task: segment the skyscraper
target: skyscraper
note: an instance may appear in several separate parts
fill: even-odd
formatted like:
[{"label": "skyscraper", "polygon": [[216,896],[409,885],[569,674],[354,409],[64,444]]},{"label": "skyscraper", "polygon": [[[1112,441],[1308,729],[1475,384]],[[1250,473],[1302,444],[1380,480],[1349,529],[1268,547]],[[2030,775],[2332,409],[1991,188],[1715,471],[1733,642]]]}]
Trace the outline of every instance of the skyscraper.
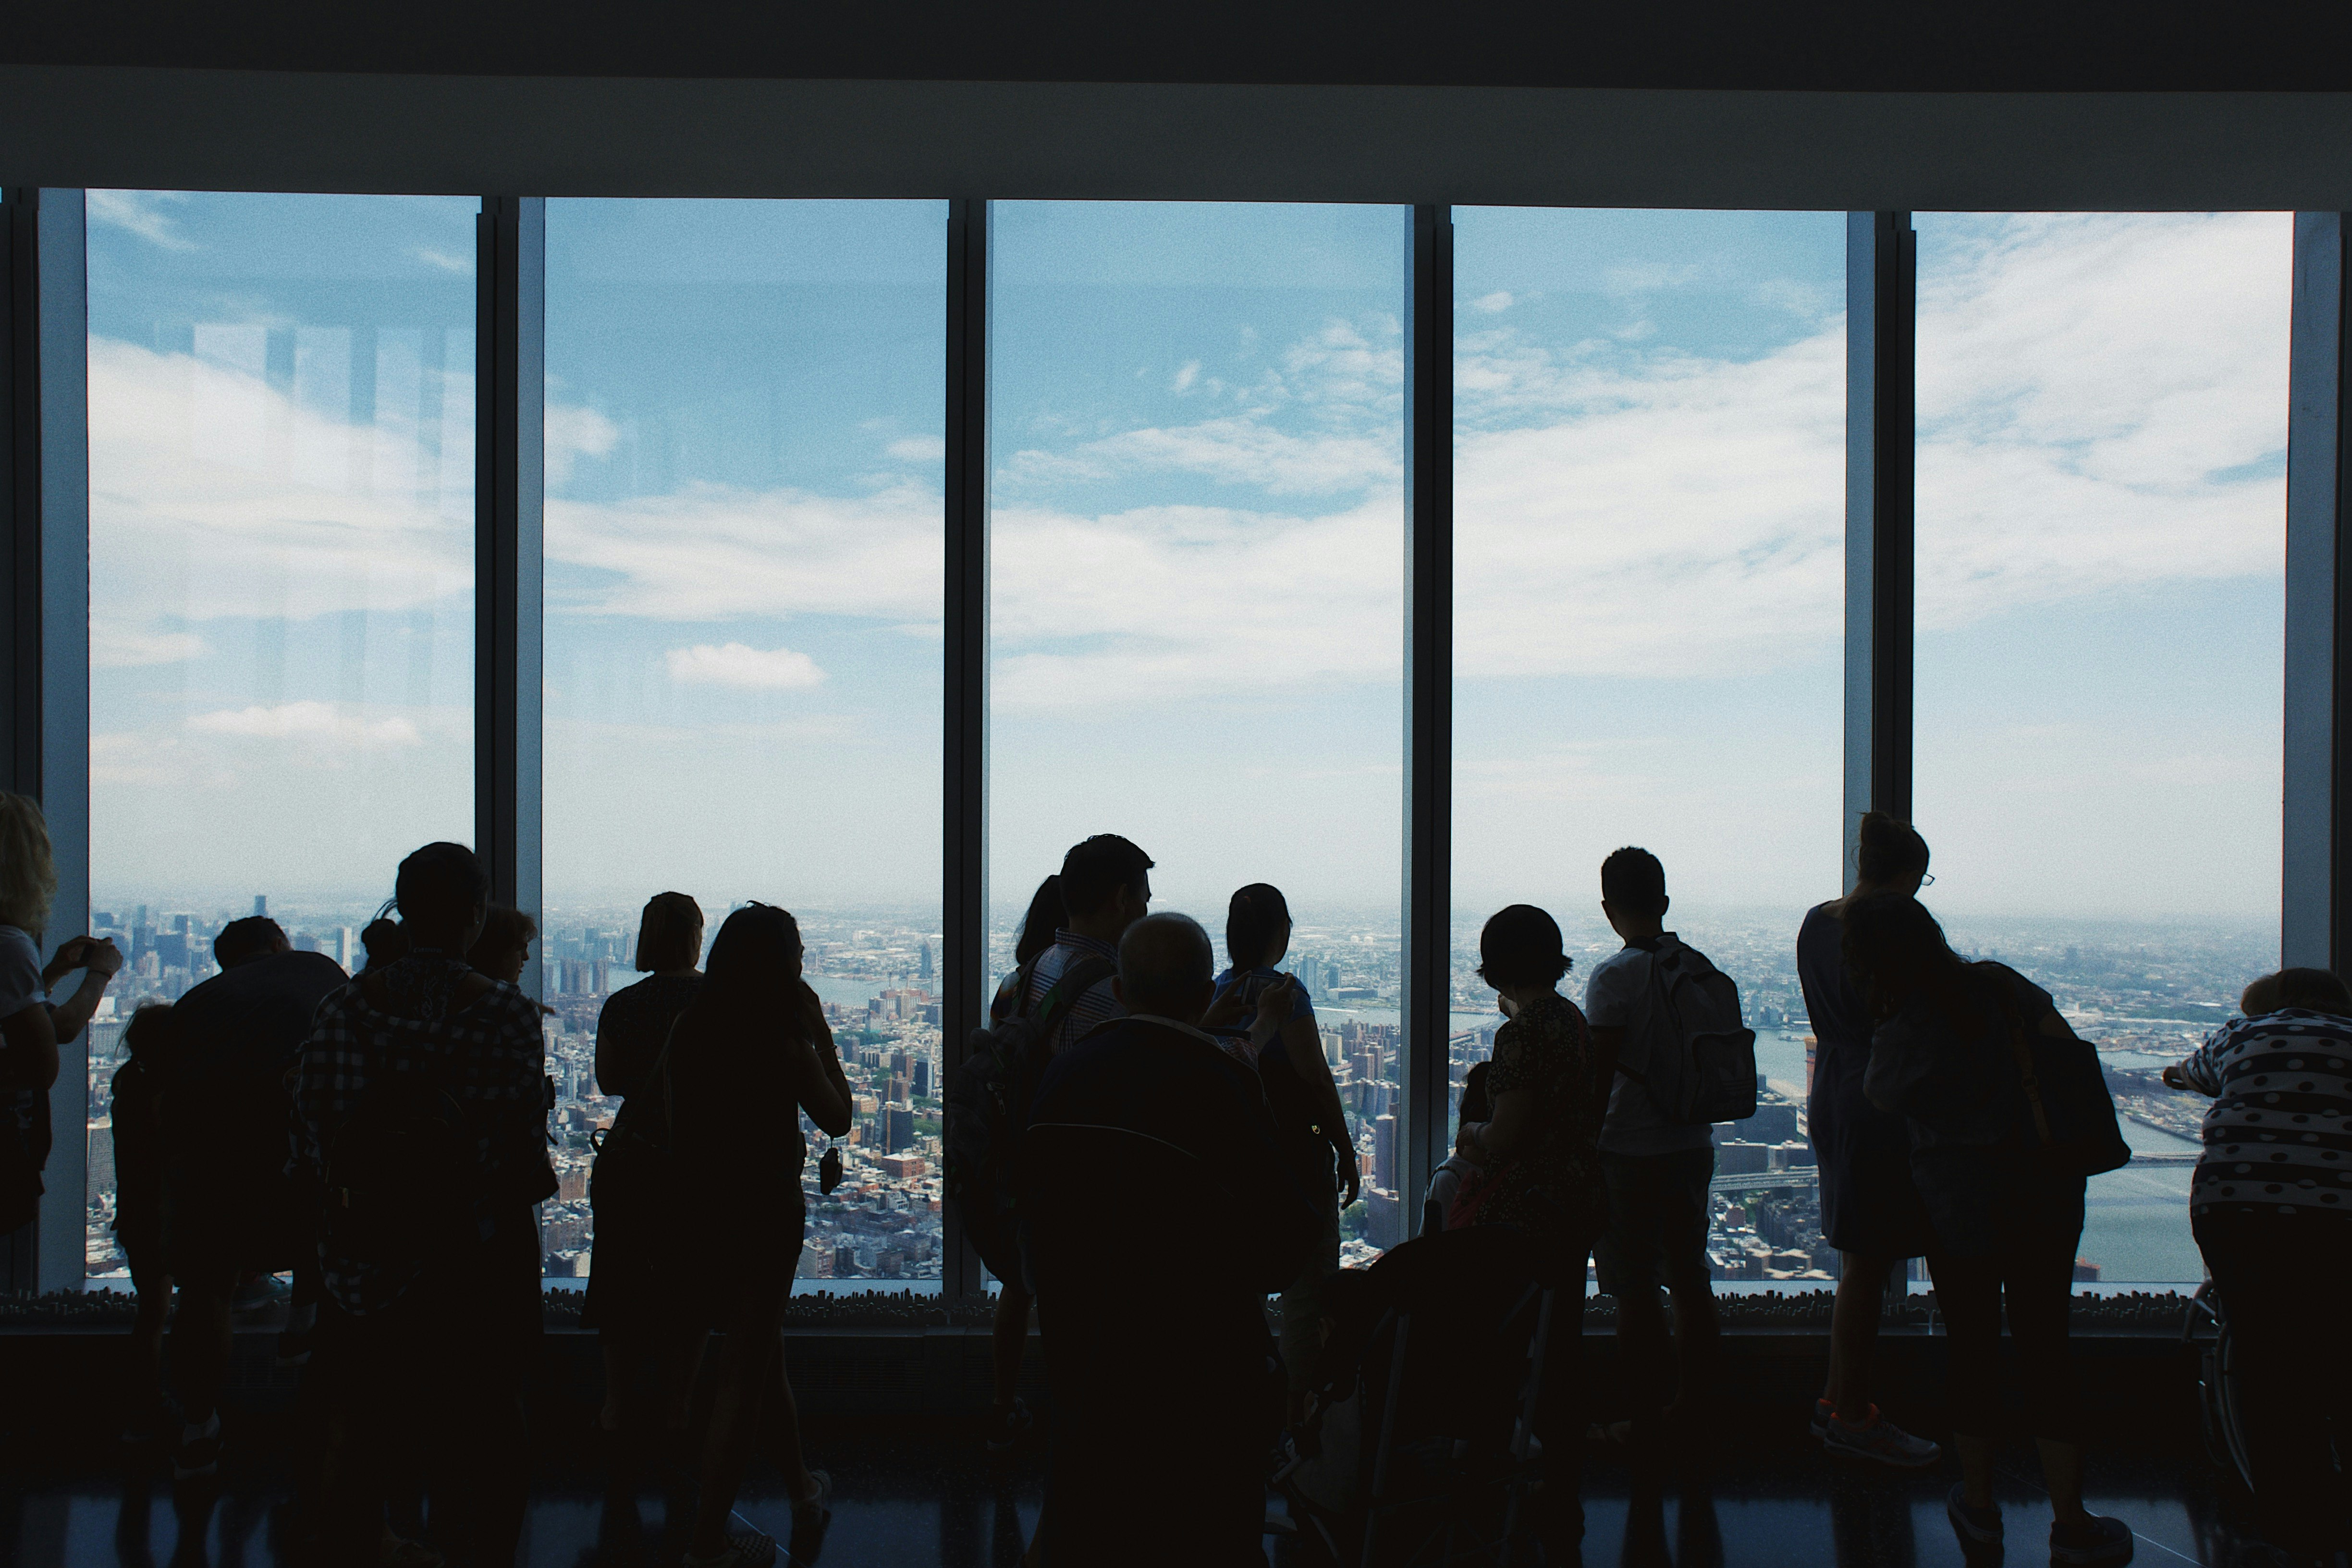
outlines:
[{"label": "skyscraper", "polygon": [[920,945],[919,969],[919,978],[925,982],[930,982],[934,977],[934,967],[932,949],[927,939]]}]

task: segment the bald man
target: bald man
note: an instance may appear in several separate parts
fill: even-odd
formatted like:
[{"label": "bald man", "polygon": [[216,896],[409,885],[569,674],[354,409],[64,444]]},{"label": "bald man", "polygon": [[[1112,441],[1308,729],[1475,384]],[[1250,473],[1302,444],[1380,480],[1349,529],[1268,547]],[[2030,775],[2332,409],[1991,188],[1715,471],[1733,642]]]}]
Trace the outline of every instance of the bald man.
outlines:
[{"label": "bald man", "polygon": [[1186,916],[1160,913],[1136,921],[1121,937],[1116,994],[1128,1014],[1061,1053],[1046,1070],[1031,1112],[1023,1204],[1055,1413],[1049,1499],[1040,1524],[1045,1561],[1055,1565],[1155,1562],[1263,1564],[1264,1462],[1279,1421],[1282,1384],[1264,1317],[1264,1298],[1292,1279],[1315,1232],[1316,1214],[1284,1158],[1251,1061],[1290,1009],[1262,1005],[1246,1048],[1200,1027],[1214,994],[1214,954],[1205,931]]}]

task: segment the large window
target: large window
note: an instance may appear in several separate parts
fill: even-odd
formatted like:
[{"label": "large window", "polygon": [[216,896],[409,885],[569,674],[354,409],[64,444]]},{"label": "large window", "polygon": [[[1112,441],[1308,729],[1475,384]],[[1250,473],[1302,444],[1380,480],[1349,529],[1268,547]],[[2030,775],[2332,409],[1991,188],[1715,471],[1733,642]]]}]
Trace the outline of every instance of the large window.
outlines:
[{"label": "large window", "polygon": [[2166,1090],[2156,1075],[2231,1013],[2245,982],[2279,963],[2284,497],[2292,219],[2277,216],[1919,216],[1916,820],[1934,850],[1937,882],[1926,897],[1961,949],[2004,959],[2051,991],[2080,1033],[2099,1043],[2137,1159],[2093,1183],[2082,1256],[2099,1280],[2191,1282],[2203,1277],[2185,1202],[2203,1100]]},{"label": "large window", "polygon": [[1806,1024],[1794,969],[1794,938],[1805,908],[1839,892],[1844,409],[1844,215],[1477,209],[1456,210],[1454,826],[1451,1127],[1467,1067],[1488,1057],[1499,1015],[1475,973],[1480,923],[1505,903],[1536,902],[1559,919],[1576,965],[1564,989],[1577,998],[1591,965],[1622,946],[1600,914],[1599,866],[1612,848],[1637,844],[1664,862],[1675,929],[1738,982],[1769,1087],[1756,1121],[1725,1131],[1711,1245],[1720,1278],[1788,1279],[1835,1268],[1819,1237],[1819,1206],[1801,1127]]},{"label": "large window", "polygon": [[793,910],[856,1098],[844,1184],[828,1197],[814,1190],[821,1133],[807,1124],[810,1223],[799,1272],[804,1286],[940,1276],[938,1002],[945,208],[940,202],[551,201],[548,213],[544,988],[561,1135],[559,1199],[541,1218],[550,1272],[584,1275],[593,1267],[586,1194],[590,1132],[615,1111],[593,1073],[595,1019],[608,994],[632,982],[638,912],[650,894],[676,889],[697,898],[714,934],[730,908],[754,899]]},{"label": "large window", "polygon": [[268,910],[303,945],[352,964],[353,934],[389,891],[398,857],[431,838],[472,838],[475,406],[475,216],[472,200],[96,191],[89,193],[92,925],[115,936],[131,963],[91,1033],[89,1260],[92,1273],[120,1273],[106,1085],[119,1064],[121,1022],[142,999],[173,999],[214,971],[210,939],[229,918]]},{"label": "large window", "polygon": [[1360,1135],[1368,1196],[1343,1219],[1353,1247],[1394,1240],[1401,1167],[1390,1109],[1397,1092],[1402,650],[1402,297],[1407,215],[1395,207],[1013,203],[997,206],[992,240],[990,975],[1003,973],[1029,895],[1073,842],[1097,831],[1126,834],[1156,859],[1154,908],[1192,913],[1222,946],[1231,892],[1259,880],[1283,889],[1297,924],[1286,964],[1307,984]]}]

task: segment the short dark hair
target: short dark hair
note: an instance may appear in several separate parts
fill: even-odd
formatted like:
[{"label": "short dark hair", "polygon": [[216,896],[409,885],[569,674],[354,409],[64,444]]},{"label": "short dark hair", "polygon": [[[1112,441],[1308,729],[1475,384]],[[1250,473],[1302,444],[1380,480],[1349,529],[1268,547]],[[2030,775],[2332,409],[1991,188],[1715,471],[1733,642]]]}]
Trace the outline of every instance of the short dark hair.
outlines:
[{"label": "short dark hair", "polygon": [[2352,994],[2336,974],[2321,968],[2285,968],[2275,975],[2279,1007],[2302,1009],[2336,1016],[2352,1016]]},{"label": "short dark hair", "polygon": [[1923,837],[1911,826],[1881,810],[1865,813],[1858,827],[1856,868],[1860,880],[1882,887],[1925,877],[1929,864],[1929,849]]},{"label": "short dark hair", "polygon": [[1659,859],[1646,849],[1627,846],[1612,852],[1604,860],[1600,870],[1602,898],[1634,914],[1662,916],[1667,908],[1664,871]]},{"label": "short dark hair", "polygon": [[173,1023],[173,1005],[167,1002],[150,1002],[139,1005],[125,1026],[121,1037],[123,1045],[132,1057],[143,1058],[162,1055],[168,1047]]},{"label": "short dark hair", "polygon": [[215,962],[224,971],[253,958],[266,956],[290,943],[284,930],[273,920],[265,916],[249,916],[229,921],[214,939],[213,951]]},{"label": "short dark hair", "polygon": [[1229,903],[1226,940],[1229,960],[1235,969],[1255,967],[1266,962],[1276,932],[1291,921],[1286,901],[1279,889],[1269,884],[1250,884],[1235,891]]},{"label": "short dark hair", "polygon": [[696,967],[701,958],[701,935],[706,921],[697,901],[682,892],[668,891],[656,894],[644,907],[635,950],[635,967],[646,972]]},{"label": "short dark hair", "polygon": [[488,902],[491,879],[477,855],[466,846],[441,840],[421,847],[401,862],[395,878],[395,902],[404,924],[438,919],[459,923],[469,918],[474,909]]},{"label": "short dark hair", "polygon": [[1573,965],[1565,955],[1562,936],[1557,922],[1547,911],[1532,905],[1514,904],[1491,916],[1481,930],[1479,975],[1493,986],[1556,985]]},{"label": "short dark hair", "polygon": [[1156,864],[1144,851],[1129,840],[1116,834],[1098,834],[1081,841],[1067,852],[1060,874],[1060,895],[1069,916],[1074,919],[1094,914],[1109,905],[1120,888],[1135,885]]},{"label": "short dark hair", "polygon": [[507,954],[526,947],[539,934],[536,921],[530,915],[503,905],[491,905],[481,931],[467,955],[469,965],[483,970]]}]

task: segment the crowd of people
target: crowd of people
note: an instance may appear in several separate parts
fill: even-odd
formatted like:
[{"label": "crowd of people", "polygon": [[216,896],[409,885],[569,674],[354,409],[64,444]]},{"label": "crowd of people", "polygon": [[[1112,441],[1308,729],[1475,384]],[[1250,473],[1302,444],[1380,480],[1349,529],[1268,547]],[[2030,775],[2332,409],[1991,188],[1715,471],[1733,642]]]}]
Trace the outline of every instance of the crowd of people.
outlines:
[{"label": "crowd of people", "polygon": [[[259,1271],[294,1274],[281,1362],[306,1364],[304,1516],[326,1562],[511,1563],[525,1496],[523,1392],[541,1321],[535,1205],[553,1194],[541,1007],[518,987],[536,931],[527,915],[491,906],[489,876],[470,849],[436,842],[404,858],[355,976],[257,916],[220,931],[217,976],[131,1017],[114,1094],[121,1237],[140,1299],[132,1387],[158,1407],[168,1300],[175,1478],[197,1484],[218,1471],[233,1290]],[[1051,1478],[1030,1561],[1259,1563],[1268,1457],[1312,1432],[1330,1391],[1342,1214],[1360,1190],[1355,1139],[1304,987],[1281,969],[1293,931],[1284,894],[1260,882],[1232,894],[1221,967],[1211,934],[1187,915],[1151,912],[1150,857],[1121,836],[1077,843],[1033,898],[1007,976],[949,1092],[948,1191],[998,1281],[989,1447],[1011,1447],[1033,1424],[1017,1387],[1034,1311],[1051,1390]],[[1842,1254],[1829,1363],[1811,1426],[1830,1455],[1903,1469],[1938,1464],[1942,1447],[1887,1421],[1872,1400],[1872,1352],[1885,1290],[1904,1259],[1926,1258],[1948,1339],[1947,1406],[1959,1471],[1946,1510],[1966,1550],[1997,1548],[2003,1314],[2052,1505],[2054,1563],[2125,1563],[2132,1531],[2084,1508],[2084,1426],[2066,1339],[2087,1177],[2127,1159],[2094,1055],[2039,986],[2007,966],[1962,959],[1918,898],[1930,857],[1914,828],[1875,813],[1860,823],[1855,886],[1805,915],[1795,949],[1819,1052],[1808,1110],[1828,1243]],[[845,1135],[853,1100],[791,915],[763,903],[734,910],[710,940],[691,898],[663,892],[645,906],[633,984],[608,998],[596,1034],[598,1087],[621,1102],[592,1177],[597,1245],[586,1308],[605,1351],[604,1433],[688,1460],[697,1493],[683,1560],[696,1568],[761,1568],[778,1546],[732,1513],[747,1465],[765,1440],[799,1521],[824,1518],[832,1482],[802,1454],[782,1331],[804,1226],[803,1122]],[[1454,1146],[1422,1205],[1422,1234],[1510,1226],[1555,1294],[1538,1437],[1549,1529],[1576,1531],[1577,1456],[1597,1445],[1643,1457],[1705,1440],[1720,1380],[1706,1248],[1714,1148],[1700,1057],[1740,1046],[1736,988],[1670,929],[1664,867],[1630,847],[1600,867],[1601,910],[1622,942],[1570,998],[1561,928],[1545,910],[1512,904],[1484,923],[1478,969],[1506,1020],[1463,1086]],[[2167,1078],[2215,1099],[2190,1200],[2196,1237],[2239,1327],[2266,1562],[2315,1566],[2343,1545],[2347,1375],[2326,1328],[2352,1268],[2352,994],[2329,973],[2292,969],[2254,980],[2236,1017]],[[2,795],[0,834],[0,1230],[24,1223],[39,1194],[49,1084],[122,961],[110,943],[75,935],[39,959],[56,879],[37,805]],[[1624,1376],[1617,1420],[1596,1417],[1577,1358],[1588,1262],[1616,1301]],[[1178,1273],[1105,1253],[1142,1191]]]}]

